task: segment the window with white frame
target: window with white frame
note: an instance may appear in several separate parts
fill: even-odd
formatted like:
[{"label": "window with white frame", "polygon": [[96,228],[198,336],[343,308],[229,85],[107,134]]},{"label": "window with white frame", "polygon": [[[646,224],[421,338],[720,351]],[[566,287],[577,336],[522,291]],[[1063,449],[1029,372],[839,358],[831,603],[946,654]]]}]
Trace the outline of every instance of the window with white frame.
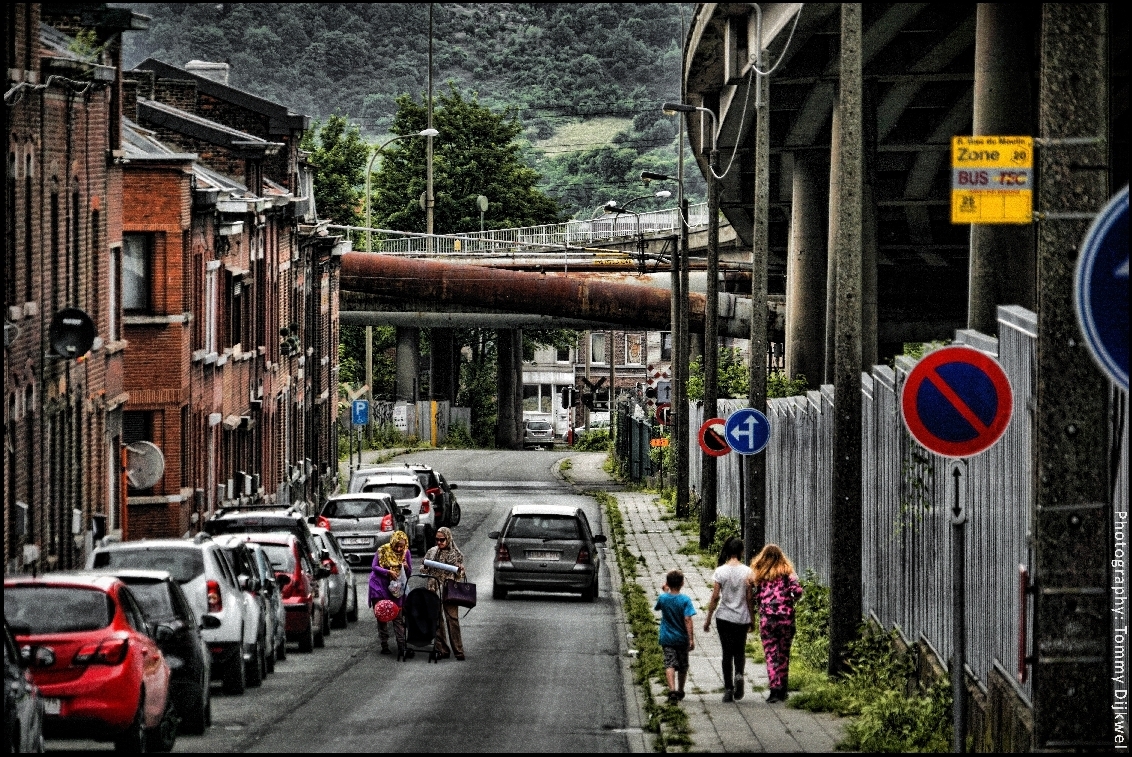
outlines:
[{"label": "window with white frame", "polygon": [[590,346],[591,363],[603,364],[607,362],[607,353],[606,349],[607,343],[607,334],[603,332],[591,333]]}]

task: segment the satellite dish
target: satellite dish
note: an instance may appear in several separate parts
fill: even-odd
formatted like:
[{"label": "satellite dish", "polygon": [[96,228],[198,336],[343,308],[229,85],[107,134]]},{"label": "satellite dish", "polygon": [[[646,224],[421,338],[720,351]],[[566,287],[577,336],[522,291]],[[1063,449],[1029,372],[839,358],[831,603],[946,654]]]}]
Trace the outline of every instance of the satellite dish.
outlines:
[{"label": "satellite dish", "polygon": [[131,486],[138,489],[147,489],[155,485],[163,475],[165,467],[165,462],[163,454],[159,447],[149,441],[138,441],[126,446],[127,457],[126,474]]},{"label": "satellite dish", "polygon": [[92,348],[96,335],[95,324],[89,315],[79,308],[65,308],[55,313],[49,328],[49,343],[51,351],[59,357],[66,359],[76,359],[86,354]]},{"label": "satellite dish", "polygon": [[489,202],[487,197],[483,195],[479,195],[477,198],[477,206],[481,212],[486,212],[489,206]]}]

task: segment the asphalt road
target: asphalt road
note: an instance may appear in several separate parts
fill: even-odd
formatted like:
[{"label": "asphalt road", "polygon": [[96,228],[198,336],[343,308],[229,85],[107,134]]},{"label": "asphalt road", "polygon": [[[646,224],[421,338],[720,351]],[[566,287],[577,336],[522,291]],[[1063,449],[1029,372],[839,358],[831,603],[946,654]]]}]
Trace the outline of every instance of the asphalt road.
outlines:
[{"label": "asphalt road", "polygon": [[[457,485],[463,520],[453,531],[465,558],[469,579],[477,584],[479,603],[461,622],[467,659],[428,664],[422,655],[403,663],[379,654],[376,622],[364,605],[366,575],[356,575],[362,607],[359,621],[328,636],[326,648],[302,655],[294,644],[262,686],[236,698],[213,689],[213,727],[203,737],[179,736],[175,749],[179,752],[238,752],[555,751],[628,751],[626,711],[617,635],[617,608],[610,594],[610,554],[602,548],[601,592],[595,604],[585,603],[575,596],[520,591],[501,601],[491,599],[493,541],[486,535],[500,526],[511,505],[535,501],[582,506],[594,527],[603,520],[593,499],[575,494],[551,473],[552,466],[568,453],[545,451],[507,452],[435,451],[396,459],[429,463]],[[49,748],[109,748],[107,744],[50,742]]]}]

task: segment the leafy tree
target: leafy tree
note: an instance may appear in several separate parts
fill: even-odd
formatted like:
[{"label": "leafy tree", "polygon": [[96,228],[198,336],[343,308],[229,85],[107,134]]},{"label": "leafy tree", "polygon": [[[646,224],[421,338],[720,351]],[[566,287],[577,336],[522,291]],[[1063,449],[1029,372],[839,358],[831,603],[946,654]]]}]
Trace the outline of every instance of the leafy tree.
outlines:
[{"label": "leafy tree", "polygon": [[362,139],[358,126],[349,124],[345,116],[331,115],[325,124],[316,123],[304,134],[301,147],[311,153],[310,161],[315,170],[314,182],[316,206],[320,217],[333,219],[336,223],[344,225],[357,225],[359,218],[358,207],[363,195],[361,188],[369,148]]},{"label": "leafy tree", "polygon": [[[723,347],[719,351],[718,385],[720,398],[745,398],[749,396],[749,367],[741,358],[738,349]],[[781,372],[773,371],[768,373],[766,389],[767,398],[778,398],[804,394],[807,389],[807,382],[804,375],[791,379]],[[692,362],[688,379],[688,399],[694,401],[702,400],[704,396],[704,367],[702,358],[698,358]]]},{"label": "leafy tree", "polygon": [[[536,187],[540,176],[524,162],[517,139],[523,128],[513,111],[497,113],[479,103],[475,95],[466,100],[453,85],[448,92],[439,94],[434,109],[434,126],[441,134],[434,139],[435,232],[444,233],[479,231],[478,194],[489,197],[489,206],[484,222],[486,228],[508,228],[557,222],[558,205]],[[399,141],[386,150],[380,168],[372,175],[374,216],[388,228],[424,232],[427,220],[418,200],[426,188],[426,142],[423,138]],[[397,99],[398,109],[392,125],[393,134],[415,134],[427,127],[427,107],[404,94]]]}]

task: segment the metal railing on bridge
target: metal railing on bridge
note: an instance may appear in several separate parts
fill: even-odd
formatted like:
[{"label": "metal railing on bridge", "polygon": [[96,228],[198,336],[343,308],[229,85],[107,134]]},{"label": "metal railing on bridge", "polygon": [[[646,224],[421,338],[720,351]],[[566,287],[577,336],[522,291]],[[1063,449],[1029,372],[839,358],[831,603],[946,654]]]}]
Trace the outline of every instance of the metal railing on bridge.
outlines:
[{"label": "metal railing on bridge", "polygon": [[[518,252],[558,251],[572,249],[582,249],[609,242],[636,239],[638,235],[653,236],[679,232],[679,215],[677,207],[634,214],[628,212],[586,220],[573,220],[562,223],[457,234],[425,234],[370,228],[372,251],[394,255],[417,256],[458,254],[463,255],[485,255]],[[690,229],[707,227],[707,204],[690,205],[687,222]],[[331,226],[336,230],[344,230],[353,233],[356,245],[364,249],[366,228],[357,226]]]}]

